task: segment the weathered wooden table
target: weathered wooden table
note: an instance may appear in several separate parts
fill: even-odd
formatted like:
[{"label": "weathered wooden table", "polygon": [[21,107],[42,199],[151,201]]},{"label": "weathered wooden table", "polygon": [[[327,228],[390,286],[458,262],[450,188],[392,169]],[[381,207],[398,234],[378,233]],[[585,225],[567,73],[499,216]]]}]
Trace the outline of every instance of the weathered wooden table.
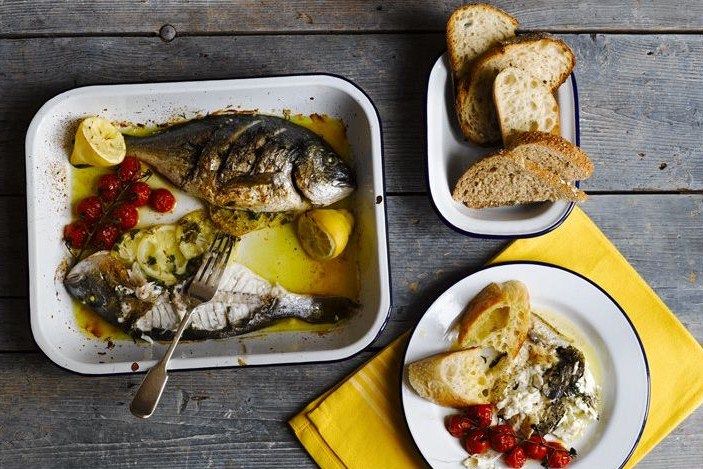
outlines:
[{"label": "weathered wooden table", "polygon": [[[457,1],[404,2],[399,0],[355,1],[174,1],[5,1],[0,1],[0,373],[0,467],[97,466],[113,465],[275,467],[314,466],[285,424],[290,416],[416,322],[429,303],[445,288],[495,254],[505,243],[464,237],[444,226],[429,207],[423,170],[425,153],[424,90],[431,65],[444,48],[443,25]],[[349,360],[331,364],[183,372],[173,374],[159,411],[148,422],[132,418],[126,406],[142,376],[82,377],[55,367],[34,345],[28,322],[25,217],[24,134],[31,117],[48,98],[73,87],[92,84],[225,78],[330,71],[348,77],[364,89],[379,108],[384,129],[388,212],[394,306],[387,329],[368,350]],[[703,2],[614,1],[497,1],[521,20],[524,30],[547,30],[561,35],[576,51],[581,110],[582,145],[595,160],[597,171],[585,187],[591,197],[583,207],[698,339],[703,339],[703,22]],[[703,411],[698,411],[678,428],[641,463],[640,467],[693,467],[703,459]]]}]

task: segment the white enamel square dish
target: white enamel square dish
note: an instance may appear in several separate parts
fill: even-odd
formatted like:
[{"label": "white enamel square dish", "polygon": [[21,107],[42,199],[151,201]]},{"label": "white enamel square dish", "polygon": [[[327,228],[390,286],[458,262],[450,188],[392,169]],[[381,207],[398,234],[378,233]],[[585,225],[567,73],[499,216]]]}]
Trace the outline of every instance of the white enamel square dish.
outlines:
[{"label": "white enamel square dish", "polygon": [[[478,146],[465,140],[459,128],[454,108],[454,95],[452,79],[449,71],[447,54],[443,54],[437,61],[430,74],[427,93],[427,159],[429,188],[432,201],[440,217],[454,229],[472,236],[491,238],[509,238],[538,236],[554,229],[564,221],[574,206],[573,202],[563,201],[477,210],[469,208],[453,200],[451,193],[456,182],[468,167],[495,149]],[[574,78],[572,74],[558,90],[557,98],[560,109],[561,136],[578,145],[579,139],[577,91]]]},{"label": "white enamel square dish", "polygon": [[[593,352],[591,368],[601,372],[595,374],[600,385],[601,405],[600,416],[573,445],[579,454],[569,467],[573,469],[618,468],[623,467],[640,439],[648,413],[650,392],[649,367],[640,339],[625,312],[604,290],[583,276],[563,268],[546,264],[527,262],[508,262],[487,267],[468,276],[445,291],[427,310],[412,333],[405,355],[401,388],[401,399],[405,417],[411,434],[422,455],[430,466],[436,469],[463,469],[462,461],[469,456],[458,438],[452,437],[444,428],[444,418],[457,411],[434,404],[420,397],[407,382],[407,364],[447,350],[453,345],[448,332],[471,299],[490,283],[519,280],[527,286],[532,307],[537,311],[548,312],[558,328],[568,324],[589,346]],[[529,461],[523,468],[538,469],[542,467],[538,461]],[[502,461],[496,461],[496,469],[508,468]]]},{"label": "white enamel square dish", "polygon": [[[68,256],[62,241],[62,228],[71,218],[69,149],[75,122],[88,115],[97,115],[118,121],[145,122],[164,122],[176,115],[191,116],[228,107],[278,115],[288,112],[306,114],[325,114],[343,119],[353,152],[358,186],[355,208],[360,250],[359,263],[361,312],[329,333],[285,332],[181,343],[169,365],[174,369],[293,363],[338,360],[351,356],[368,346],[383,328],[390,309],[390,292],[383,176],[381,130],[378,115],[371,101],[357,86],[346,80],[330,75],[295,76],[196,82],[95,86],[70,90],[48,101],[35,116],[27,132],[26,151],[31,324],[35,340],[44,353],[59,366],[81,373],[98,374],[129,372],[136,368],[142,371],[151,366],[164,353],[165,345],[116,341],[114,347],[107,347],[104,341],[89,337],[76,324],[71,301],[59,278],[58,267]],[[171,222],[199,205],[199,201],[180,193],[177,213],[160,222]]]}]

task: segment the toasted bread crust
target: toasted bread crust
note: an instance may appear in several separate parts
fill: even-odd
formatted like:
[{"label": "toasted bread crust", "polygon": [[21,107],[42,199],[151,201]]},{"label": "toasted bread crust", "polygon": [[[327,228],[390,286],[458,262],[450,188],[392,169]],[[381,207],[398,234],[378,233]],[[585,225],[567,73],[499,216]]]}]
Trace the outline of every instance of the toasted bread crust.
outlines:
[{"label": "toasted bread crust", "polygon": [[409,383],[418,394],[422,397],[443,406],[459,408],[464,408],[471,405],[488,403],[490,394],[497,376],[491,373],[486,362],[481,356],[481,349],[475,348],[466,350],[443,352],[412,363],[407,368]]},{"label": "toasted bread crust", "polygon": [[[507,353],[512,357],[516,356],[526,339],[530,326],[530,313],[529,294],[525,285],[518,281],[510,281],[499,284],[491,283],[469,302],[463,313],[458,326],[458,342],[461,347],[492,346],[501,352]],[[478,324],[485,319],[484,315],[493,313],[499,307],[508,309],[507,323],[501,328],[497,326],[492,333],[505,331],[509,337],[498,337],[492,336],[480,337],[480,331],[476,330]]]},{"label": "toasted bread crust", "polygon": [[470,3],[462,6],[453,11],[448,20],[445,30],[445,35],[450,63],[455,79],[461,78],[461,69],[466,69],[469,65],[462,67],[461,58],[458,45],[454,41],[455,29],[460,19],[464,13],[472,9],[481,10],[499,17],[507,24],[511,24],[516,28],[519,24],[518,20],[503,10],[490,4],[482,3]]},{"label": "toasted bread crust", "polygon": [[[543,41],[547,41],[554,45],[558,48],[565,59],[566,63],[558,77],[550,83],[545,83],[554,91],[562,84],[571,73],[575,65],[575,57],[572,50],[564,41],[546,34],[522,35],[502,42],[485,53],[475,61],[470,74],[460,79],[457,89],[456,104],[460,127],[464,136],[473,142],[480,145],[488,145],[500,141],[500,133],[494,106],[488,116],[491,120],[490,126],[494,127],[494,132],[488,135],[484,135],[472,128],[469,121],[464,118],[462,111],[472,97],[481,91],[476,90],[478,79],[481,73],[484,73],[484,68],[489,67],[492,62],[517,51],[524,46]],[[484,93],[492,97],[492,81],[484,85],[491,87]],[[483,104],[487,106],[493,106],[492,102]],[[519,64],[510,64],[519,68]]]},{"label": "toasted bread crust", "polygon": [[511,150],[524,145],[539,145],[550,148],[554,151],[569,157],[573,163],[581,169],[584,173],[583,179],[590,177],[594,170],[594,165],[586,153],[577,146],[560,136],[542,132],[525,132],[519,134],[512,138],[507,149]]}]

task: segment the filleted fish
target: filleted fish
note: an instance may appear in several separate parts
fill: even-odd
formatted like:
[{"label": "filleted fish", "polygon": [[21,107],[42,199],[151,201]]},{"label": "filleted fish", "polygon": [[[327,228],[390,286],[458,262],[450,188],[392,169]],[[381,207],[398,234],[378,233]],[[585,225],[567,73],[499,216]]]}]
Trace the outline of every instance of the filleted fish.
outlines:
[{"label": "filleted fish", "polygon": [[315,133],[280,117],[243,113],[232,113],[207,116],[171,126],[149,137],[124,137],[128,153],[147,163],[181,189],[216,206],[260,212],[279,212],[303,210],[312,206],[327,206],[348,196],[356,187],[353,171],[331,147]]},{"label": "filleted fish", "polygon": [[[185,281],[169,287],[148,281],[136,263],[130,267],[110,251],[99,251],[76,264],[66,276],[64,283],[69,293],[109,322],[114,324],[136,337],[146,336],[153,339],[166,340],[171,338],[187,308],[193,306],[183,292]],[[333,323],[351,316],[359,305],[345,297],[303,295],[290,292],[278,285],[273,285],[241,264],[233,263],[228,266],[224,274],[218,291],[212,301],[195,307],[189,327],[185,331],[183,337],[187,339],[219,338],[244,334],[267,326],[279,319],[296,318],[312,323]]]}]

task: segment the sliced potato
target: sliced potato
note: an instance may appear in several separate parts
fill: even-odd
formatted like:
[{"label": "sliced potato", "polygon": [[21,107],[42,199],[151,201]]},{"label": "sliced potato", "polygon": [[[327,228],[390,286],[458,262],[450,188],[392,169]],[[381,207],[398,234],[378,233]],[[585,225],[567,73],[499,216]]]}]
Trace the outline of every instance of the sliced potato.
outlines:
[{"label": "sliced potato", "polygon": [[161,225],[143,231],[136,252],[136,259],[143,272],[148,276],[162,282],[166,285],[172,285],[178,282],[177,276],[185,273],[188,261],[182,253],[176,236],[176,225]]},{"label": "sliced potato", "polygon": [[205,252],[213,241],[216,233],[216,228],[212,223],[204,210],[196,210],[182,217],[176,224],[176,230],[175,234],[180,251],[186,259],[191,259],[199,256]]},{"label": "sliced potato", "polygon": [[123,260],[128,264],[132,264],[136,259],[136,254],[138,245],[143,235],[144,230],[138,229],[134,229],[122,234],[113,248],[113,251]]}]

